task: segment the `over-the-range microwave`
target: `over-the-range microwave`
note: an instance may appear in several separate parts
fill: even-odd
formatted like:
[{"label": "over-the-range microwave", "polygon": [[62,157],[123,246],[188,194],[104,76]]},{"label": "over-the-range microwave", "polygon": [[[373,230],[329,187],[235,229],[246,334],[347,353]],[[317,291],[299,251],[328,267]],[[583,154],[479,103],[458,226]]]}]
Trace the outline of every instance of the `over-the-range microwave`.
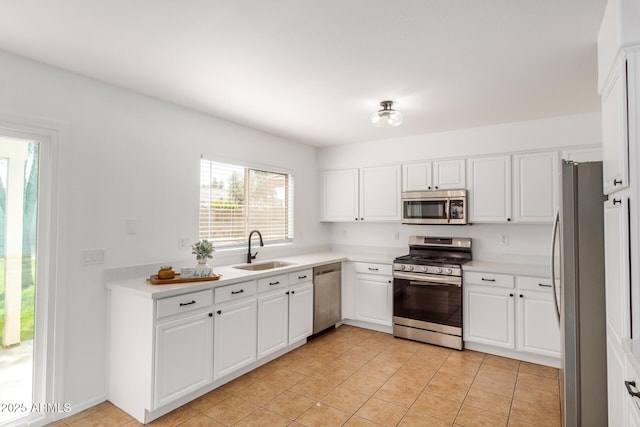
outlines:
[{"label": "over-the-range microwave", "polygon": [[406,224],[467,224],[466,200],[467,200],[466,190],[460,190],[415,191],[402,193],[402,222]]}]

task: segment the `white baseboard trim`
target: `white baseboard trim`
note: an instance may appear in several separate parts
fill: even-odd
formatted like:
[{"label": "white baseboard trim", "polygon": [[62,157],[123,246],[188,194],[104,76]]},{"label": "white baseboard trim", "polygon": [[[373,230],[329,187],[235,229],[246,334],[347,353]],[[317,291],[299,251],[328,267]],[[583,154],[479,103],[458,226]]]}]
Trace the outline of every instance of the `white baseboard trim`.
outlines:
[{"label": "white baseboard trim", "polygon": [[393,328],[391,325],[387,326],[358,320],[347,319],[343,319],[342,324],[373,330],[385,333],[392,334],[393,332]]},{"label": "white baseboard trim", "polygon": [[561,358],[539,355],[517,351],[509,349],[505,349],[489,345],[464,341],[464,349],[472,350],[523,361],[557,368],[561,368]]}]

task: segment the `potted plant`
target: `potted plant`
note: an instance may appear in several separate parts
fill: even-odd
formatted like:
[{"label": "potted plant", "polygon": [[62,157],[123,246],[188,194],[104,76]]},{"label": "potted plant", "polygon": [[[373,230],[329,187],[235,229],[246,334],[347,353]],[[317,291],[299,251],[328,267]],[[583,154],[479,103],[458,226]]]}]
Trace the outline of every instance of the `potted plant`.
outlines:
[{"label": "potted plant", "polygon": [[198,266],[207,266],[207,260],[213,258],[214,247],[212,243],[205,239],[203,239],[193,245],[192,246],[192,254],[196,255]]}]

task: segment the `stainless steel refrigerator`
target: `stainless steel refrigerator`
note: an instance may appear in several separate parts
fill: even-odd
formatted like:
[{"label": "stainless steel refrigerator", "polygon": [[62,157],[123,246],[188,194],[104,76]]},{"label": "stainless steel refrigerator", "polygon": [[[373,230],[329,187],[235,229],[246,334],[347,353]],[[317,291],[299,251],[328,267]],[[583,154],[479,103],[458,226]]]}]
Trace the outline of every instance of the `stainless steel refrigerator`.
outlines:
[{"label": "stainless steel refrigerator", "polygon": [[[561,203],[554,227],[553,247],[555,248],[556,231],[559,231],[560,263],[560,280],[554,280],[557,302],[557,313],[562,339],[562,368],[560,374],[561,407],[563,414],[563,425],[569,427],[607,426],[606,326],[605,305],[604,224],[604,200],[602,182],[602,162],[593,162],[577,164],[564,161],[561,168]],[[552,264],[557,264],[557,253],[552,249]]]}]

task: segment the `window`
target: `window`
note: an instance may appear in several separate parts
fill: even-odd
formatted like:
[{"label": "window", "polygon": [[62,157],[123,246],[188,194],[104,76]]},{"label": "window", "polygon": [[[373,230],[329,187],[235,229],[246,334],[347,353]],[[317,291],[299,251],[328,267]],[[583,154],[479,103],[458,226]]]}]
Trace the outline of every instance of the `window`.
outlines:
[{"label": "window", "polygon": [[250,231],[259,229],[265,243],[290,242],[293,238],[293,177],[287,174],[215,162],[201,158],[199,238],[212,241],[215,247],[245,245]]}]

